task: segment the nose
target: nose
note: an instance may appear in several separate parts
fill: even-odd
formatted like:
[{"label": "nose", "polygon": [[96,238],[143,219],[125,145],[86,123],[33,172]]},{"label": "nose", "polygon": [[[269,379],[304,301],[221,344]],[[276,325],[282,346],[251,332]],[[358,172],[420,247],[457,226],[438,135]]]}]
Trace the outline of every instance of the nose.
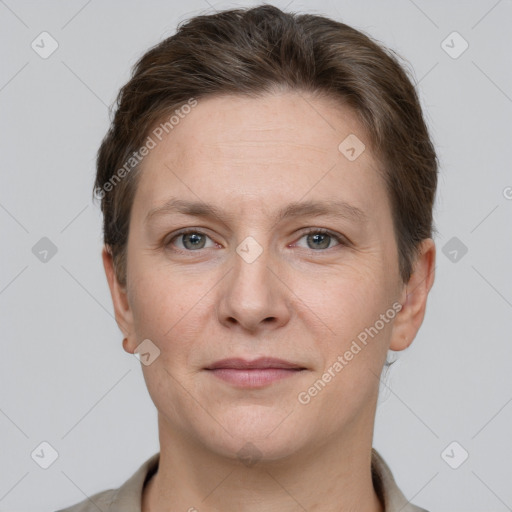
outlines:
[{"label": "nose", "polygon": [[291,315],[290,308],[290,287],[285,284],[280,276],[277,262],[270,254],[268,249],[264,249],[255,260],[245,254],[241,243],[240,252],[234,253],[232,269],[222,281],[222,285],[218,290],[219,298],[217,311],[219,320],[223,325],[232,329],[236,326],[241,329],[254,333],[260,330],[271,330],[284,326],[289,320]]}]

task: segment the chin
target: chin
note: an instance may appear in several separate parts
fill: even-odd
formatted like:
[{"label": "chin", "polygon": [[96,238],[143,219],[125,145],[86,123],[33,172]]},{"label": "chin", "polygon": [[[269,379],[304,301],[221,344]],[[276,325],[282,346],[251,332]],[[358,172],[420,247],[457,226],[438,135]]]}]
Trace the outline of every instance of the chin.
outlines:
[{"label": "chin", "polygon": [[[299,421],[290,411],[277,408],[270,414],[269,407],[257,406],[245,406],[234,412],[215,416],[220,424],[216,423],[214,434],[210,426],[207,432],[196,433],[202,438],[202,443],[212,451],[228,458],[237,458],[244,464],[246,460],[253,461],[275,461],[288,457],[301,450],[307,443],[307,430],[303,420]],[[195,426],[197,432],[197,422]]]}]

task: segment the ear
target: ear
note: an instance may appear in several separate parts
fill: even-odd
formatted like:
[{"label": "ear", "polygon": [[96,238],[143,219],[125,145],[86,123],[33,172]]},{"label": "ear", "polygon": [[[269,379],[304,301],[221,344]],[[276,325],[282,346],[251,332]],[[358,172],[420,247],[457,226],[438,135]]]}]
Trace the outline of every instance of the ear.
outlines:
[{"label": "ear", "polygon": [[426,309],[428,295],[433,284],[435,275],[434,273],[436,256],[436,249],[434,241],[430,238],[421,241],[420,250],[414,264],[413,271],[408,283],[404,286],[400,301],[402,308],[395,318],[391,338],[390,349],[396,351],[400,351],[409,347],[416,335],[423,321]]},{"label": "ear", "polygon": [[117,279],[112,255],[108,247],[104,245],[102,252],[103,263],[108,283],[110,290],[114,308],[116,321],[121,331],[128,340],[128,348],[123,341],[123,349],[129,353],[133,353],[132,346],[134,342],[133,315],[128,300],[126,286],[122,286]]}]

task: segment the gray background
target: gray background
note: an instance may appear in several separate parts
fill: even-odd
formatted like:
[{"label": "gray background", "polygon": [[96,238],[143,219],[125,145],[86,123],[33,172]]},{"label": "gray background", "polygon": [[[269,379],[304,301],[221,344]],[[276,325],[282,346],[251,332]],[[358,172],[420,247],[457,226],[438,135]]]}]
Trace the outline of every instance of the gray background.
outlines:
[{"label": "gray background", "polygon": [[[159,450],[155,410],[145,386],[138,359],[123,350],[100,257],[101,245],[100,208],[91,202],[95,154],[108,125],[108,106],[129,76],[130,68],[147,48],[173,33],[178,22],[194,15],[230,7],[256,5],[252,2],[177,1],[0,1],[0,90],[1,156],[0,221],[2,238],[0,292],[2,334],[0,368],[0,511],[49,511],[69,505],[106,488],[120,486],[148,457]],[[411,347],[403,353],[385,381],[377,412],[374,445],[386,459],[407,499],[432,511],[512,511],[512,391],[511,380],[512,338],[512,231],[512,130],[511,1],[435,2],[405,0],[387,1],[270,2],[286,10],[326,14],[364,31],[397,51],[410,62],[441,163],[439,188],[435,210],[438,253],[436,277],[423,326]],[[47,470],[40,467],[31,456],[44,440],[58,452],[58,458]],[[58,42],[58,49],[44,60],[30,45],[45,30]],[[470,44],[458,58],[449,55],[441,43],[455,30]],[[43,236],[51,240],[58,250],[42,262],[33,248]],[[463,48],[461,39],[448,39],[452,54]],[[456,469],[448,466],[460,463],[464,449],[470,457]],[[453,451],[443,452],[453,440],[460,444]]]}]

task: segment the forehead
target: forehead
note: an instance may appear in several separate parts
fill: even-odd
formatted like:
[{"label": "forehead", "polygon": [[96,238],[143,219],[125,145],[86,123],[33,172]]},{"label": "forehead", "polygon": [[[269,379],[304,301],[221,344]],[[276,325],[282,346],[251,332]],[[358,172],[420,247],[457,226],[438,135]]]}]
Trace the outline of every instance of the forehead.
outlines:
[{"label": "forehead", "polygon": [[[172,194],[210,203],[217,197],[221,206],[250,209],[257,205],[266,209],[282,208],[283,202],[307,199],[348,200],[362,210],[372,210],[379,206],[386,208],[387,200],[377,162],[371,153],[369,141],[354,112],[329,98],[314,98],[310,95],[289,92],[254,98],[239,96],[222,96],[199,99],[196,107],[163,135],[160,140],[155,139],[156,145],[144,159],[134,207],[148,211],[164,203]],[[357,159],[347,159],[347,145],[355,148]]]},{"label": "forehead", "polygon": [[339,156],[338,146],[345,135],[358,134],[361,139],[367,139],[355,114],[351,109],[342,106],[330,98],[313,98],[305,93],[293,92],[270,94],[257,98],[228,95],[200,99],[197,107],[174,129],[176,158],[194,156],[187,151],[192,143],[199,149],[208,151],[212,156],[221,157],[242,158],[245,166],[247,157],[255,157],[259,161],[271,157],[275,161],[280,157],[293,160],[293,155],[289,151],[295,147],[301,150],[300,155],[315,158],[326,155]]}]

